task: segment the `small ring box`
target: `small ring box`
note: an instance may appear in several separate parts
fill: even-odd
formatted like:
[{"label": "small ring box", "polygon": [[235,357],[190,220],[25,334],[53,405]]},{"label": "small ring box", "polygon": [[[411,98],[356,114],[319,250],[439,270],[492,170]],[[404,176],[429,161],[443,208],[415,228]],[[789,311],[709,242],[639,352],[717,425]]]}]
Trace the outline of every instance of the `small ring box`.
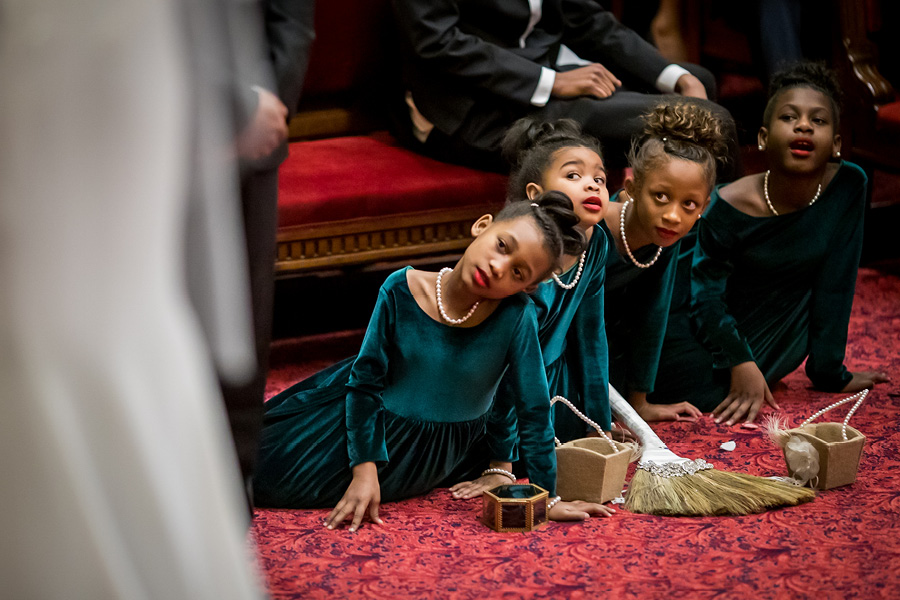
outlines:
[{"label": "small ring box", "polygon": [[483,493],[483,501],[482,522],[488,527],[499,532],[520,532],[531,531],[548,522],[548,512],[547,508],[549,493],[539,486],[531,484],[510,484],[496,487]]}]

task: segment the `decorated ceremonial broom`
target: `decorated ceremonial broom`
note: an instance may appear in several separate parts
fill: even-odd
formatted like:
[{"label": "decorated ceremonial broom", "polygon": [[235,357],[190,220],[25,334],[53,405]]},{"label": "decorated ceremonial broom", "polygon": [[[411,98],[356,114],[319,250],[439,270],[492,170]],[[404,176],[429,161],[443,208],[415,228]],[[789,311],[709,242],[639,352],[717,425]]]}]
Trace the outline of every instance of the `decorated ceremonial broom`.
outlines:
[{"label": "decorated ceremonial broom", "polygon": [[810,489],[759,476],[721,471],[703,459],[689,459],[680,457],[671,451],[619,393],[609,385],[611,408],[616,415],[639,439],[643,447],[642,456],[628,489],[625,507],[632,512],[667,516],[711,516],[751,514],[782,506],[795,505],[814,499],[815,493]]}]

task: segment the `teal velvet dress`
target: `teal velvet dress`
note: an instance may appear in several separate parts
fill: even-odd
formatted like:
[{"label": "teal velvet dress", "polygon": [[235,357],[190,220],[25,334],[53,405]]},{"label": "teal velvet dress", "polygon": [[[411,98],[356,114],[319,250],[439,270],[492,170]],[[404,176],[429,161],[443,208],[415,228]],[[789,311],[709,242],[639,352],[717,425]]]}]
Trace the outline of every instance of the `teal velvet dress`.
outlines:
[{"label": "teal velvet dress", "polygon": [[[389,275],[381,290],[359,354],[292,386],[266,403],[259,462],[254,480],[254,495],[257,506],[291,508],[332,507],[340,500],[352,479],[351,467],[373,460],[378,467],[382,501],[389,501],[426,493],[450,477],[486,439],[487,419],[500,381],[504,374],[515,394],[508,399],[519,423],[524,463],[531,481],[555,494],[556,466],[546,380],[543,372],[533,303],[523,294],[504,300],[485,321],[474,327],[452,327],[431,319],[417,304],[407,284],[407,268]],[[501,432],[495,438],[510,437]]]},{"label": "teal velvet dress", "polygon": [[[591,419],[606,430],[610,428],[611,416],[608,393],[608,351],[603,319],[604,311],[604,289],[608,248],[607,237],[600,226],[595,226],[586,251],[584,268],[577,284],[570,290],[563,289],[552,279],[542,283],[532,297],[537,309],[540,339],[550,396],[560,395],[568,399]],[[559,403],[554,406],[554,428],[557,436],[562,442],[583,437],[590,428],[564,404]],[[570,284],[577,273],[577,264],[558,277],[565,284]]]},{"label": "teal velvet dress", "polygon": [[[607,237],[600,226],[595,226],[586,251],[584,268],[577,284],[570,290],[563,289],[552,279],[543,282],[531,297],[537,309],[540,341],[549,393],[548,398],[558,395],[566,398],[602,427],[609,430],[611,417],[608,395],[608,354],[603,320],[605,268],[607,257]],[[584,437],[588,429],[587,425],[561,402],[554,406],[554,429],[557,437],[563,441]],[[499,434],[510,434],[506,439],[494,439],[494,447],[507,449],[507,460],[516,461],[515,444],[515,414],[502,414],[495,409],[492,420],[502,424],[495,427]],[[515,391],[505,377],[498,392],[498,399],[514,398]],[[570,284],[577,274],[578,262],[558,277],[565,284]],[[510,406],[509,400],[497,403],[501,408]],[[513,424],[507,427],[504,422]]]},{"label": "teal velvet dress", "polygon": [[690,270],[681,265],[676,286],[677,303],[672,306],[653,403],[689,401],[705,412],[713,409],[729,394],[731,366],[754,360],[771,386],[806,361],[806,373],[816,388],[826,391],[839,391],[853,378],[843,363],[857,270],[861,252],[867,177],[858,166],[844,161],[816,203],[795,212],[777,216],[753,217],[734,208],[714,191],[710,207],[699,223],[694,251],[680,260],[690,263]]},{"label": "teal velvet dress", "polygon": [[[631,392],[651,393],[654,389],[672,295],[674,289],[677,260],[681,245],[680,241],[664,249],[655,263],[646,269],[638,268],[628,256],[616,252],[612,235],[605,223],[600,224],[609,238],[610,250],[606,265],[605,324],[609,347],[609,375],[611,384],[626,397]],[[645,265],[652,260],[658,250],[656,245],[647,245],[632,252],[637,260]],[[617,202],[619,197],[618,191],[610,200]]]}]

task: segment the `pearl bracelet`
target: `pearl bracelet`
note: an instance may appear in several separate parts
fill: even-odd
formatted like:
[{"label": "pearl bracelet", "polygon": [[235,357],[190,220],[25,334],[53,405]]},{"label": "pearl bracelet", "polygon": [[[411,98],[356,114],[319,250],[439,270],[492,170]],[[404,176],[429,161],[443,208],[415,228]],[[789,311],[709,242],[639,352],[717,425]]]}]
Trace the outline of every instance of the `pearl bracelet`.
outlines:
[{"label": "pearl bracelet", "polygon": [[547,512],[551,509],[561,500],[561,496],[556,496],[548,502],[547,507]]},{"label": "pearl bracelet", "polygon": [[517,480],[516,476],[512,472],[499,468],[490,468],[485,470],[481,474],[481,476],[496,474],[503,475],[511,479],[514,484]]}]

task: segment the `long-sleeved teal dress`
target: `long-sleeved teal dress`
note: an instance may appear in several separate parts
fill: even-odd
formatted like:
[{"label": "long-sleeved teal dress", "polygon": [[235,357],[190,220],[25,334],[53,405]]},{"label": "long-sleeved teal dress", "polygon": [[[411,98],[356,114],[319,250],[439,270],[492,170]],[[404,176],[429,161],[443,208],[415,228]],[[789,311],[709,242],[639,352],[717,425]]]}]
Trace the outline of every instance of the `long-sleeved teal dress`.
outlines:
[{"label": "long-sleeved teal dress", "polygon": [[[614,249],[609,252],[606,265],[605,320],[610,356],[609,362],[610,380],[616,389],[627,396],[631,392],[651,393],[654,388],[675,280],[680,241],[664,249],[654,265],[643,269],[636,266],[629,257],[616,251],[612,235],[604,221],[601,225],[610,240],[610,247]],[[633,252],[638,261],[645,264],[653,259],[658,249],[656,245],[647,245]],[[611,200],[617,202],[619,197],[618,191]]]},{"label": "long-sleeved teal dress", "polygon": [[[594,229],[586,250],[584,267],[578,282],[571,290],[564,290],[552,279],[542,283],[531,296],[536,308],[541,348],[550,397],[557,395],[567,398],[590,418],[605,428],[609,429],[611,417],[608,395],[608,353],[603,321],[605,268],[608,250],[607,236],[598,224]],[[557,437],[563,441],[584,437],[587,425],[562,403],[554,407],[554,429]],[[496,448],[508,448],[508,460],[515,460],[515,415],[510,412],[503,414],[496,410],[492,421],[512,422],[512,426],[498,425],[497,432],[510,434],[506,439],[493,441]],[[511,397],[515,394],[505,377],[497,394],[500,399]],[[577,263],[559,277],[564,284],[571,284],[577,273]],[[510,401],[497,403],[509,411]]]},{"label": "long-sleeved teal dress", "polygon": [[713,409],[727,396],[730,385],[730,367],[755,360],[770,386],[800,366],[806,358],[806,372],[814,386],[825,391],[840,391],[852,377],[843,363],[857,270],[862,246],[863,220],[866,192],[866,176],[858,166],[844,161],[815,204],[794,212],[777,216],[753,217],[734,208],[714,191],[711,206],[699,223],[696,246],[691,257],[691,270],[679,269],[676,295],[681,301],[671,312],[653,403],[689,401],[705,412]]},{"label": "long-sleeved teal dress", "polygon": [[407,282],[406,268],[390,275],[382,287],[359,354],[290,387],[266,403],[259,462],[254,480],[254,497],[258,506],[292,508],[330,507],[338,502],[352,480],[352,466],[373,460],[378,467],[383,502],[425,493],[442,483],[485,438],[487,417],[503,374],[516,394],[509,398],[518,417],[524,462],[531,481],[555,493],[556,467],[546,379],[543,373],[534,306],[524,294],[505,299],[485,321],[473,327],[452,327],[433,320],[415,302]]}]

